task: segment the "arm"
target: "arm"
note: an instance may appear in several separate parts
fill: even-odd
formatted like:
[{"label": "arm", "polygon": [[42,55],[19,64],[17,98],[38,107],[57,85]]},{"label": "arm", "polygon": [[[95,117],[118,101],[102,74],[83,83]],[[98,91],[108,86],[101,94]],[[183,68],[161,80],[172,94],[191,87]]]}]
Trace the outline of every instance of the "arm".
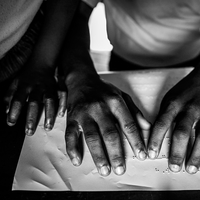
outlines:
[{"label": "arm", "polygon": [[67,123],[66,136],[65,134],[67,152],[73,164],[77,166],[81,164],[82,159],[78,143],[81,131],[83,131],[85,139],[98,171],[102,176],[106,176],[110,173],[111,169],[118,175],[122,175],[126,171],[123,149],[121,145],[120,133],[124,133],[128,140],[137,158],[143,161],[146,157],[146,152],[144,144],[140,135],[140,129],[149,129],[149,123],[143,118],[141,113],[132,101],[129,96],[114,86],[101,80],[95,69],[89,54],[89,39],[88,20],[92,10],[90,7],[82,3],[74,19],[67,39],[65,43],[59,65],[61,73],[64,74],[64,78],[68,93],[67,106],[68,115],[67,116]]},{"label": "arm", "polygon": [[7,121],[10,126],[15,124],[27,99],[29,100],[28,107],[26,125],[26,132],[28,135],[32,135],[36,129],[36,125],[41,107],[44,97],[45,115],[45,129],[50,130],[52,129],[56,114],[56,110],[57,93],[56,82],[54,77],[57,60],[59,54],[65,37],[72,20],[74,14],[77,6],[80,0],[49,0],[44,4],[46,4],[44,22],[39,34],[39,37],[35,45],[32,53],[29,59],[25,65],[24,69],[21,73],[13,82],[8,93],[6,98],[8,106],[8,114]]}]

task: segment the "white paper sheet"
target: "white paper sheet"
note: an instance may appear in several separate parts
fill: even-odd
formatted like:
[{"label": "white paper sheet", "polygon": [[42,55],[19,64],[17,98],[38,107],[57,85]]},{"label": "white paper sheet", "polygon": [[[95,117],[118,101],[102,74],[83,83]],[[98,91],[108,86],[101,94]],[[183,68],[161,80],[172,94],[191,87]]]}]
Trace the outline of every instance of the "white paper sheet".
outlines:
[{"label": "white paper sheet", "polygon": [[[194,175],[190,175],[186,173],[184,167],[180,173],[173,173],[168,169],[168,165],[169,133],[165,137],[159,159],[153,161],[148,159],[144,161],[140,161],[136,159],[130,147],[124,138],[124,144],[126,159],[126,166],[127,170],[125,174],[121,176],[117,176],[113,172],[107,177],[103,177],[98,174],[88,149],[84,141],[84,158],[81,167],[74,167],[71,163],[65,149],[65,145],[64,136],[66,124],[66,117],[62,118],[57,118],[54,129],[50,132],[45,132],[43,126],[44,116],[42,116],[35,135],[31,137],[26,137],[16,171],[13,183],[13,190],[34,190],[47,191],[51,190],[62,191],[102,191],[137,190],[200,190],[200,172]],[[154,70],[130,72],[112,73],[101,74],[102,78],[113,83],[121,89],[131,95],[134,101],[149,121],[153,122],[158,111],[160,102],[165,93],[176,83],[192,70],[191,67],[186,69],[172,69]]]}]

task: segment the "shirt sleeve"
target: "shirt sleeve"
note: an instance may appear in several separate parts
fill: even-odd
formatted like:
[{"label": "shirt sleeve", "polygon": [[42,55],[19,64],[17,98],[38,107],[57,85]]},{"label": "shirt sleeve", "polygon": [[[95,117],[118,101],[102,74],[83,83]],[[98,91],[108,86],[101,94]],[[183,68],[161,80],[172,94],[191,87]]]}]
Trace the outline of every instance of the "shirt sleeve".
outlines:
[{"label": "shirt sleeve", "polygon": [[96,5],[100,2],[102,1],[100,0],[81,0],[93,8],[97,6]]}]

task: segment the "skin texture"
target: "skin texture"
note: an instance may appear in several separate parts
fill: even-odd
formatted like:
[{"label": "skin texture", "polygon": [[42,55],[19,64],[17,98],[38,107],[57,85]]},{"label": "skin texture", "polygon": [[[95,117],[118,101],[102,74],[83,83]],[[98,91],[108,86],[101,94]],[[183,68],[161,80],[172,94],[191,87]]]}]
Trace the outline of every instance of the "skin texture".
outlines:
[{"label": "skin texture", "polygon": [[63,116],[66,109],[66,93],[62,92],[57,93],[58,88],[56,80],[54,76],[58,57],[67,32],[76,9],[79,3],[79,0],[60,0],[56,1],[52,0],[48,0],[46,3],[44,13],[45,13],[44,20],[39,36],[35,45],[33,51],[28,60],[25,64],[24,69],[15,79],[11,85],[9,90],[5,98],[7,105],[7,124],[11,126],[15,125],[22,110],[28,100],[27,118],[26,120],[25,131],[27,135],[32,135],[34,134],[41,111],[44,105],[45,113],[44,129],[48,131],[52,129],[54,124],[55,118],[58,111],[58,116]]},{"label": "skin texture", "polygon": [[[78,143],[81,131],[83,131],[85,139],[94,161],[98,170],[101,175],[105,176],[110,173],[110,166],[116,174],[121,175],[126,171],[125,162],[121,140],[121,133],[127,138],[132,149],[137,158],[143,161],[147,156],[144,144],[140,135],[141,129],[138,124],[137,115],[143,116],[142,115],[131,99],[130,96],[124,93],[112,85],[103,81],[99,77],[90,85],[89,83],[82,85],[77,85],[68,87],[68,107],[67,128],[65,137],[66,139],[66,145],[68,154],[71,159],[73,164],[78,165],[80,164],[82,159],[78,147]],[[143,128],[149,128],[147,121]],[[83,128],[80,130],[79,126]]]},{"label": "skin texture", "polygon": [[[200,166],[200,145],[199,130],[200,108],[200,78],[199,80],[200,74],[198,67],[187,76],[183,79],[168,92],[163,99],[161,104],[160,111],[154,124],[152,128],[152,133],[151,137],[149,141],[148,150],[150,158],[155,159],[158,155],[165,135],[168,129],[175,123],[172,134],[172,141],[170,154],[169,161],[169,168],[174,172],[179,172],[184,164],[184,160],[188,153],[188,157],[186,160],[186,171],[191,174],[193,174],[197,172]],[[191,152],[189,152],[188,145],[191,134],[192,129],[194,126],[195,123],[195,141]]]},{"label": "skin texture", "polygon": [[[200,165],[200,142],[199,138],[200,98],[200,72],[198,66],[167,93],[163,99],[159,113],[152,127],[144,118],[129,96],[112,85],[107,83],[100,79],[95,70],[89,54],[89,35],[87,23],[92,10],[88,5],[82,4],[79,9],[79,13],[75,16],[69,38],[63,52],[60,66],[64,73],[65,82],[68,93],[68,100],[67,105],[68,113],[66,135],[66,146],[67,152],[73,163],[76,166],[80,165],[82,160],[80,152],[80,146],[78,141],[81,133],[83,133],[97,169],[101,175],[106,176],[110,173],[111,169],[118,175],[125,173],[125,161],[122,148],[120,141],[120,134],[124,134],[138,159],[145,160],[147,156],[151,159],[156,159],[159,154],[164,137],[168,129],[175,124],[172,134],[172,143],[170,147],[169,164],[170,171],[179,172],[186,158],[186,171],[191,174],[197,173]],[[191,130],[195,123],[195,130],[196,136],[194,145],[190,153],[188,146]],[[142,129],[151,131],[147,149],[146,151],[143,139],[140,135]]]},{"label": "skin texture", "polygon": [[121,138],[123,134],[127,139],[134,153],[138,159],[143,160],[147,157],[145,146],[141,134],[141,129],[150,129],[150,124],[146,121],[139,110],[135,105],[129,95],[121,91],[111,84],[101,80],[94,68],[94,66],[89,54],[89,42],[88,21],[91,11],[89,7],[84,4],[81,4],[79,12],[74,19],[66,42],[63,49],[59,66],[64,76],[65,83],[68,95],[67,104],[67,125],[65,137],[66,141],[66,150],[72,162],[75,166],[79,166],[82,161],[81,147],[79,142],[82,132],[95,164],[100,175],[105,176],[109,175],[112,169],[116,175],[122,175],[126,170],[125,160]]}]

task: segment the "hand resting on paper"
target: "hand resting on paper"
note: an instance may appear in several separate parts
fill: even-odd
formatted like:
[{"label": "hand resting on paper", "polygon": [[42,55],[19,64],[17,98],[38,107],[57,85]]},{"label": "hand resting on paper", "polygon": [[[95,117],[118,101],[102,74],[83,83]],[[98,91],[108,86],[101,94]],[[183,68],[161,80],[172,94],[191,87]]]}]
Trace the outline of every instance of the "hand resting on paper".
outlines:
[{"label": "hand resting on paper", "polygon": [[[197,172],[200,166],[200,102],[200,72],[198,68],[195,68],[189,75],[184,78],[167,93],[163,99],[161,104],[160,111],[154,124],[152,128],[152,134],[148,146],[148,151],[149,157],[153,159],[157,157],[159,153],[162,143],[164,137],[167,131],[174,122],[175,126],[172,132],[172,140],[170,153],[169,158],[169,168],[174,172],[179,172],[181,169],[186,157],[186,171],[191,174],[193,174]],[[195,132],[196,138],[191,152],[188,152],[188,144],[194,124],[195,124]],[[188,158],[187,158],[186,154],[189,154]]]},{"label": "hand resting on paper", "polygon": [[[33,46],[31,54],[23,65],[23,68],[12,83],[5,99],[7,104],[7,111],[8,115],[7,120],[8,125],[12,126],[16,124],[20,114],[27,100],[28,100],[28,107],[25,131],[27,135],[32,135],[34,134],[39,116],[39,111],[43,106],[43,102],[45,109],[45,119],[44,126],[47,131],[52,130],[57,113],[58,101],[58,97],[60,97],[60,105],[58,113],[62,115],[64,114],[66,107],[65,100],[66,102],[65,93],[60,92],[57,96],[57,84],[54,76],[57,65],[57,59],[60,53],[67,32],[70,25],[79,2],[79,0],[61,0],[59,1],[50,1],[44,2],[44,19],[41,20],[41,28],[38,32],[38,36]],[[15,58],[19,60],[21,58]]]},{"label": "hand resting on paper", "polygon": [[79,140],[81,132],[83,132],[86,142],[98,171],[100,175],[105,176],[109,175],[112,169],[117,175],[121,175],[126,171],[125,158],[123,152],[122,142],[119,135],[123,134],[126,136],[131,147],[137,158],[141,160],[145,159],[147,155],[144,143],[140,134],[141,129],[150,129],[150,124],[144,118],[129,96],[112,85],[101,80],[95,69],[89,53],[89,36],[88,21],[92,9],[82,2],[80,5],[79,10],[76,14],[60,57],[59,70],[58,69],[59,74],[65,81],[65,85],[67,89],[67,125],[65,138],[66,142],[66,150],[72,162],[75,166],[79,166],[83,160],[81,153]]},{"label": "hand resting on paper", "polygon": [[[139,110],[135,105],[129,95],[121,91],[114,86],[101,80],[97,75],[93,77],[87,77],[87,80],[80,79],[78,75],[74,76],[69,75],[67,79],[68,98],[67,102],[68,106],[67,108],[68,112],[67,120],[66,139],[66,146],[67,152],[73,164],[76,166],[80,165],[82,160],[78,143],[82,128],[84,136],[92,157],[99,173],[103,176],[110,175],[111,167],[115,174],[121,175],[126,171],[125,160],[123,153],[123,148],[121,143],[120,134],[124,134],[137,158],[141,160],[146,160],[147,155],[143,140],[140,134],[141,129],[149,129],[150,125],[144,118]],[[75,81],[80,80],[82,81]]]},{"label": "hand resting on paper", "polygon": [[[63,116],[66,109],[66,98],[64,92],[57,93],[57,84],[54,75],[54,70],[47,68],[43,67],[39,68],[35,68],[32,62],[12,83],[9,89],[5,98],[7,105],[7,114],[8,112],[7,121],[8,125],[12,126],[16,124],[19,116],[21,112],[27,101],[28,101],[27,115],[26,119],[25,132],[28,135],[33,135],[36,129],[37,124],[44,104],[45,110],[45,118],[44,127],[46,131],[52,130],[57,113],[57,109],[59,115]],[[58,107],[58,98],[59,100],[59,110]]]},{"label": "hand resting on paper", "polygon": [[[136,117],[139,112],[135,105],[129,97],[121,91],[113,86],[102,81],[97,74],[89,54],[89,37],[88,22],[92,9],[88,6],[81,4],[79,10],[76,14],[70,32],[66,41],[65,48],[62,53],[60,66],[66,79],[65,83],[68,91],[68,117],[67,121],[68,127],[66,131],[66,142],[68,154],[74,164],[77,165],[81,164],[81,156],[79,150],[78,140],[80,133],[80,125],[83,130],[87,143],[94,161],[100,174],[108,175],[110,171],[109,165],[109,161],[115,173],[119,174],[118,171],[124,172],[124,162],[119,136],[122,131],[127,136],[130,144],[137,157],[140,158],[138,153],[142,150],[145,152],[145,148],[139,133],[139,129],[145,128],[139,122]],[[172,136],[171,152],[169,159],[169,166],[172,171],[179,171],[185,158],[191,129],[194,123],[199,120],[200,113],[199,94],[200,80],[199,82],[200,71],[194,70],[193,72],[177,84],[173,89],[168,92],[162,102],[160,112],[154,124],[148,146],[148,156],[153,159],[158,156],[165,134],[174,121],[176,124]],[[200,165],[200,157],[199,148],[200,148],[198,131],[199,127],[197,122],[196,129],[196,141],[192,152],[190,155],[186,168],[189,173],[195,173]],[[147,129],[149,128],[148,122],[141,117]],[[115,170],[117,166],[123,166],[120,170]],[[117,128],[116,124],[119,124],[120,129]],[[106,153],[108,154],[107,160]]]}]

